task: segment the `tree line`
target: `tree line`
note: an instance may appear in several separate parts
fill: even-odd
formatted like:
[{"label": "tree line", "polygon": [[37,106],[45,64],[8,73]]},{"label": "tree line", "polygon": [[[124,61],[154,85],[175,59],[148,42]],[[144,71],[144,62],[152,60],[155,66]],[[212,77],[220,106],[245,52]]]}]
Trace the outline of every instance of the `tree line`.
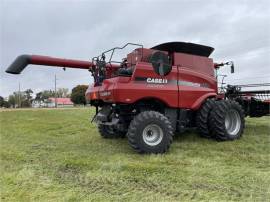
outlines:
[{"label": "tree line", "polygon": [[31,107],[33,101],[42,102],[47,103],[45,102],[49,102],[49,98],[53,97],[62,98],[71,98],[71,101],[75,104],[85,105],[86,104],[85,95],[84,97],[87,87],[86,85],[78,85],[72,89],[71,93],[68,92],[70,91],[66,88],[58,88],[56,92],[52,90],[46,90],[39,92],[34,96],[33,97],[33,93],[32,89],[28,89],[24,91],[18,92],[20,91],[13,92],[13,94],[9,95],[7,99],[4,99],[4,97],[0,96],[0,107],[10,108],[10,107],[14,108],[21,107]]}]

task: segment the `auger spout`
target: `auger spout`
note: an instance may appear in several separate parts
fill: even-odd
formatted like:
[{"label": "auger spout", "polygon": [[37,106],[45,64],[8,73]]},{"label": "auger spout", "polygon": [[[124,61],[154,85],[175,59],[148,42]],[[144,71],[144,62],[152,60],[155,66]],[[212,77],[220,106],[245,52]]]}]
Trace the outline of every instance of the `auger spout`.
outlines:
[{"label": "auger spout", "polygon": [[8,73],[15,74],[19,74],[24,70],[27,65],[31,64],[38,65],[51,66],[64,67],[71,68],[86,69],[90,69],[93,65],[91,62],[87,61],[58,58],[46,56],[36,55],[19,55],[14,61],[7,69],[6,72]]}]

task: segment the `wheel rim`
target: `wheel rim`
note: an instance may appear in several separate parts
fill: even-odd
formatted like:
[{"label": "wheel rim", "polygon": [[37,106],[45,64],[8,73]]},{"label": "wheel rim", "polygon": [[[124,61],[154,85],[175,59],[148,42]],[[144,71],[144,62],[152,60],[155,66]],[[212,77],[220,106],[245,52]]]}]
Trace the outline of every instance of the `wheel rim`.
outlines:
[{"label": "wheel rim", "polygon": [[229,135],[236,136],[238,133],[241,127],[241,119],[239,114],[238,111],[234,110],[235,109],[231,109],[226,113],[225,120],[225,126],[226,130]]},{"label": "wheel rim", "polygon": [[162,141],[163,137],[163,131],[158,125],[154,124],[151,124],[146,127],[145,128],[143,131],[143,139],[146,144],[150,146],[155,146],[157,145]]}]

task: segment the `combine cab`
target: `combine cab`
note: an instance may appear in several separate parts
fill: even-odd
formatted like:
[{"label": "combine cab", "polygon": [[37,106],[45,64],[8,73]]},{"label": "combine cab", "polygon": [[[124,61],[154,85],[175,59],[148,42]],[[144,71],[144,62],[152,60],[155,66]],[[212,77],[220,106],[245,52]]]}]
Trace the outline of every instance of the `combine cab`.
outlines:
[{"label": "combine cab", "polygon": [[[97,124],[101,137],[108,138],[127,137],[130,146],[139,153],[163,153],[168,150],[172,142],[174,133],[183,131],[188,128],[197,127],[198,131],[202,136],[224,141],[239,139],[243,132],[245,123],[244,116],[259,117],[269,114],[269,99],[258,99],[258,92],[250,92],[242,91],[240,86],[228,86],[223,93],[219,93],[215,71],[225,65],[230,65],[233,73],[234,67],[232,62],[215,64],[212,58],[208,58],[214,49],[210,47],[197,44],[180,42],[169,42],[145,49],[142,45],[129,43],[122,47],[117,47],[104,52],[90,61],[83,61],[54,58],[44,56],[28,55],[19,56],[5,72],[18,74],[29,64],[88,69],[94,78],[94,83],[89,86],[85,95],[88,102],[96,108],[96,114],[93,119]],[[126,48],[128,46],[137,46],[133,51],[120,61],[113,61],[114,54],[117,50]],[[265,91],[264,95],[269,95],[269,91]]]}]

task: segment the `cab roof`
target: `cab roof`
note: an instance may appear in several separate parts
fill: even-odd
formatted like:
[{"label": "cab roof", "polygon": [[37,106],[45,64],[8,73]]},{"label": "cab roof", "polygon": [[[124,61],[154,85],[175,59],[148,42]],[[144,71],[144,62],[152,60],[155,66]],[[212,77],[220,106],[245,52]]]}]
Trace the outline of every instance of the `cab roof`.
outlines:
[{"label": "cab roof", "polygon": [[209,57],[214,50],[212,47],[198,44],[185,42],[166,42],[168,43],[163,43],[155,46],[150,49],[153,49],[162,51],[175,52],[184,53],[189,54],[196,55],[200,56]]}]

